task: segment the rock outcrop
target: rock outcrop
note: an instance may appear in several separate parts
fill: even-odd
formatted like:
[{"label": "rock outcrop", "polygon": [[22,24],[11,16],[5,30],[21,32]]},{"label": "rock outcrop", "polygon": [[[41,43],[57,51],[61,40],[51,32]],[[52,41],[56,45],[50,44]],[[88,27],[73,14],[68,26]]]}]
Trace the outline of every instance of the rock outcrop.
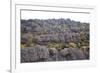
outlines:
[{"label": "rock outcrop", "polygon": [[38,46],[33,47],[35,48],[31,47],[23,48],[21,50],[21,63],[32,62],[39,62],[54,61],[61,61],[76,60],[83,60],[87,59],[87,57],[81,50],[73,48],[66,48],[58,50],[59,49],[51,48],[47,48],[44,46],[36,45]]}]

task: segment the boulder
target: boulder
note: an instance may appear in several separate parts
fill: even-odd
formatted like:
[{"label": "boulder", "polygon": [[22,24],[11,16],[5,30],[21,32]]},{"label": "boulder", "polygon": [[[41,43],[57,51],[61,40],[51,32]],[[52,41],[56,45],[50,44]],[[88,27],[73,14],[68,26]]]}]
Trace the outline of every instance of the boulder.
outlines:
[{"label": "boulder", "polygon": [[57,49],[53,48],[50,48],[49,51],[49,57],[50,59],[49,60],[57,61],[58,59],[58,53]]},{"label": "boulder", "polygon": [[26,48],[21,49],[21,62],[32,62],[45,61],[47,60],[49,56],[49,52],[48,49],[43,46],[38,45],[33,48],[32,47]]}]

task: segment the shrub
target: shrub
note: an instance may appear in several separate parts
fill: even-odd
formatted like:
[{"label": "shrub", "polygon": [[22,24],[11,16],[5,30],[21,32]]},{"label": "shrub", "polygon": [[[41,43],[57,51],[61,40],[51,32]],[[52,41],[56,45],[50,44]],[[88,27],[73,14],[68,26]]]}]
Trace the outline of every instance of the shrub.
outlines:
[{"label": "shrub", "polygon": [[26,46],[26,44],[21,44],[21,48],[25,48]]},{"label": "shrub", "polygon": [[70,48],[77,48],[77,45],[75,43],[71,42],[68,44],[69,49]]}]

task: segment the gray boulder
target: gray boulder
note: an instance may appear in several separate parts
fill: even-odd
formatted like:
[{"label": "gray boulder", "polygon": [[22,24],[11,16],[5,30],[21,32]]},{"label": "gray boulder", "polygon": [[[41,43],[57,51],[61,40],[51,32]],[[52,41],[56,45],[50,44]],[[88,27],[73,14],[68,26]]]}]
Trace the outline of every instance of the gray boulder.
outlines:
[{"label": "gray boulder", "polygon": [[84,54],[81,50],[73,48],[64,48],[64,49],[60,51],[60,55],[61,53],[62,57],[66,57],[66,60],[77,60],[86,59],[85,55]]},{"label": "gray boulder", "polygon": [[21,49],[21,62],[35,62],[42,61],[46,61],[49,56],[49,52],[48,49],[43,46],[40,46],[38,45],[33,48],[31,47],[29,48],[25,48]]},{"label": "gray boulder", "polygon": [[48,60],[53,61],[57,61],[58,59],[58,50],[54,48],[50,48],[49,51],[49,56]]}]

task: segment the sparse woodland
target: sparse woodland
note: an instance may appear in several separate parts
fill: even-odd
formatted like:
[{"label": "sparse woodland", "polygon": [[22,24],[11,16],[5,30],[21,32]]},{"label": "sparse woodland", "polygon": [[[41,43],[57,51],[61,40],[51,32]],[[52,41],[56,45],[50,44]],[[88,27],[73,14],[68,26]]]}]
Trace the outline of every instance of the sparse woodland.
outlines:
[{"label": "sparse woodland", "polygon": [[62,18],[58,19],[33,19],[25,20],[21,20],[21,61],[22,63],[29,62],[38,62],[55,61],[61,61],[78,60],[88,60],[89,58],[89,52],[90,48],[89,46],[90,40],[89,42],[90,37],[89,30],[89,26],[90,24],[88,23],[75,21],[70,19],[65,19]]}]

